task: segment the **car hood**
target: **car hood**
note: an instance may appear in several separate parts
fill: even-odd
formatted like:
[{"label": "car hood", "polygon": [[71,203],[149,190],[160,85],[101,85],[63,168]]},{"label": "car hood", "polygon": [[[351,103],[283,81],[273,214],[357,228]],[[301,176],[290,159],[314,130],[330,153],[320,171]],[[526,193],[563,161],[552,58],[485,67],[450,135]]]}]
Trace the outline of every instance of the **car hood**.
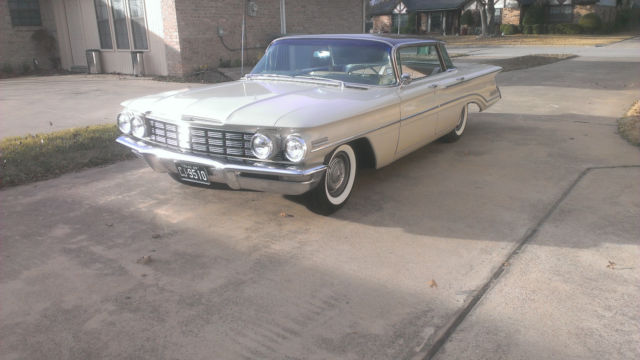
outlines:
[{"label": "car hood", "polygon": [[259,127],[272,127],[276,126],[303,127],[319,125],[317,118],[322,122],[335,121],[339,117],[343,118],[371,108],[376,99],[383,95],[382,88],[354,88],[323,84],[274,80],[241,80],[193,89],[185,89],[167,92],[126,101],[121,104],[131,110],[144,113],[148,116],[169,121],[195,121],[217,125],[237,125]]}]

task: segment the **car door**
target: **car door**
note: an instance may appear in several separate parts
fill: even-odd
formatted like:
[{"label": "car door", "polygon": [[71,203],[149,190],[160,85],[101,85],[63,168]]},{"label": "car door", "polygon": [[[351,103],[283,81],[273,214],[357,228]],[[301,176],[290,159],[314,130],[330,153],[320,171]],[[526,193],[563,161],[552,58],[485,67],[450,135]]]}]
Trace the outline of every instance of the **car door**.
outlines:
[{"label": "car door", "polygon": [[439,44],[438,47],[442,63],[446,69],[443,73],[440,81],[439,81],[437,90],[440,102],[440,107],[438,112],[437,129],[437,136],[439,137],[448,133],[455,128],[459,121],[462,109],[465,103],[465,99],[461,97],[461,90],[464,86],[465,82],[465,78],[453,65],[445,49],[443,44]]},{"label": "car door", "polygon": [[399,91],[401,106],[400,134],[396,153],[396,157],[400,157],[432,141],[437,138],[438,120],[438,109],[441,101],[437,90],[439,83],[443,78],[442,73],[443,68],[438,55],[437,47],[435,43],[402,46],[397,50],[396,57],[400,74],[410,77],[411,81],[400,86]]}]

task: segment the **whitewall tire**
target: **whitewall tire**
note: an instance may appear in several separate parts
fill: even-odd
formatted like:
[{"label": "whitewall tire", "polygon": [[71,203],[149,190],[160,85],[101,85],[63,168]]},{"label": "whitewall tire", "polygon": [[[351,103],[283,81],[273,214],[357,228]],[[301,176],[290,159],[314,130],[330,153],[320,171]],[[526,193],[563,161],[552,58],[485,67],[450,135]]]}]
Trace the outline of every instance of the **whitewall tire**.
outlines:
[{"label": "whitewall tire", "polygon": [[454,142],[458,140],[463,134],[466,128],[468,119],[468,106],[466,103],[461,110],[459,114],[459,118],[456,127],[450,132],[443,137],[444,142]]},{"label": "whitewall tire", "polygon": [[316,188],[309,193],[309,206],[311,210],[319,214],[328,215],[340,209],[348,200],[352,192],[357,171],[356,155],[352,147],[348,144],[344,144],[335,149],[327,163],[327,168],[321,181]]}]

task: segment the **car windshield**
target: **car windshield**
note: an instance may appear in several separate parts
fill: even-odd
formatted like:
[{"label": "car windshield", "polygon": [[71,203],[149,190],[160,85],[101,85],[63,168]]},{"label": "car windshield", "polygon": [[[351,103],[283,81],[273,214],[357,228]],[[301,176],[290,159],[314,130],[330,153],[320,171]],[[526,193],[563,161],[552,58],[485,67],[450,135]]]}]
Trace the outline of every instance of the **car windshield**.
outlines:
[{"label": "car windshield", "polygon": [[278,75],[303,78],[307,77],[337,80],[347,83],[370,85],[393,85],[397,82],[391,61],[391,47],[383,42],[344,39],[283,39],[275,42],[268,48],[266,53],[251,72],[252,76],[265,75]]}]

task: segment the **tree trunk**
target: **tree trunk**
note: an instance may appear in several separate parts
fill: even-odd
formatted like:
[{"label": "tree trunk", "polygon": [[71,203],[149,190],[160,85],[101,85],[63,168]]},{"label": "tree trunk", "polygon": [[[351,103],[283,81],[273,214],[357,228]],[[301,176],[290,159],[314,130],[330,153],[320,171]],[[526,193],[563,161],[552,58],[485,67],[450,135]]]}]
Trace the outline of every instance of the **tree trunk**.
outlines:
[{"label": "tree trunk", "polygon": [[487,22],[487,31],[486,35],[483,31],[484,36],[490,35],[488,36],[494,35],[495,29],[494,23],[495,23],[495,6],[494,0],[487,0],[486,12]]},{"label": "tree trunk", "polygon": [[478,6],[480,10],[482,36],[487,36],[487,22],[486,9],[486,5],[478,0]]}]

